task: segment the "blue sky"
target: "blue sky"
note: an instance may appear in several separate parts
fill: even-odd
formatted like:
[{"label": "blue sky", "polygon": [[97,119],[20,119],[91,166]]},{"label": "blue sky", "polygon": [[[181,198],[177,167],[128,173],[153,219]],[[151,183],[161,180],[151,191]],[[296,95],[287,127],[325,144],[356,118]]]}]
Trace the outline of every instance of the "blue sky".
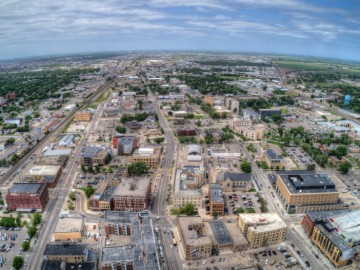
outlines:
[{"label": "blue sky", "polygon": [[30,0],[0,0],[0,59],[54,54],[133,50],[196,50],[271,53],[305,55],[360,60],[360,0],[307,0],[138,0]]}]

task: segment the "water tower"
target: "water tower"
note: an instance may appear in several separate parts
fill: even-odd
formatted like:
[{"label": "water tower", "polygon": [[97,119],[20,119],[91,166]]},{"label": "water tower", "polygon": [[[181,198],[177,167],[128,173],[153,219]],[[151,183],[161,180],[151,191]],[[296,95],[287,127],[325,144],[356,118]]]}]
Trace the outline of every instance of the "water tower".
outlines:
[{"label": "water tower", "polygon": [[344,105],[347,106],[350,104],[351,100],[351,96],[350,95],[346,95],[344,101]]}]

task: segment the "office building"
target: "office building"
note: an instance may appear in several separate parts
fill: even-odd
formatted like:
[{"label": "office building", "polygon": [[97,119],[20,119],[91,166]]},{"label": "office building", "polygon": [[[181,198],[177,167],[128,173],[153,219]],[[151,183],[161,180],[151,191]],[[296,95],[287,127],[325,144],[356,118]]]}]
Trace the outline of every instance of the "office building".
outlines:
[{"label": "office building", "polygon": [[239,227],[243,234],[246,235],[247,239],[249,242],[250,248],[254,249],[268,246],[281,243],[285,241],[287,230],[287,226],[282,220],[276,213],[263,213],[259,214],[256,213],[252,214],[239,214]]},{"label": "office building", "polygon": [[288,212],[295,213],[305,213],[306,211],[329,210],[342,209],[346,206],[343,203],[339,203],[339,193],[330,177],[323,173],[317,173],[313,171],[308,171],[280,171],[276,172],[276,191],[279,195],[281,201]]},{"label": "office building", "polygon": [[75,115],[75,121],[86,122],[90,122],[91,120],[92,114],[90,110],[82,110],[84,111],[77,112]]},{"label": "office building", "polygon": [[137,146],[137,138],[134,136],[123,136],[118,139],[117,150],[118,148],[118,154],[121,155],[131,155],[135,148],[136,150]]},{"label": "office building", "polygon": [[84,223],[83,218],[79,217],[68,217],[70,216],[64,217],[60,216],[57,222],[55,229],[53,233],[53,239],[56,241],[60,241],[64,242],[71,241],[81,241],[82,238],[84,233]]},{"label": "office building", "polygon": [[89,166],[106,165],[111,159],[111,157],[109,151],[102,148],[103,147],[91,146],[86,146],[82,151],[80,159],[80,164],[85,166]]},{"label": "office building", "polygon": [[89,208],[93,211],[99,211],[112,210],[113,208],[113,202],[112,197],[117,187],[112,185],[109,185],[107,181],[101,181],[98,187],[95,192],[89,199]]},{"label": "office building", "polygon": [[22,212],[29,211],[35,211],[42,212],[44,209],[49,198],[48,190],[46,183],[14,183],[12,187],[9,189],[7,194],[5,198],[7,205],[7,209],[11,211],[18,211]]}]

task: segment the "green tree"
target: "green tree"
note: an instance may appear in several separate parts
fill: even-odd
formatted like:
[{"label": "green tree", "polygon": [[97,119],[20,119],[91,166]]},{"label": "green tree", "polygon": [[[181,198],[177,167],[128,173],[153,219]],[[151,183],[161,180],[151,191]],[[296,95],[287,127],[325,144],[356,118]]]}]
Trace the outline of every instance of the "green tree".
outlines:
[{"label": "green tree", "polygon": [[194,205],[191,203],[187,203],[184,208],[185,208],[185,214],[189,216],[193,215],[194,213]]},{"label": "green tree", "polygon": [[246,211],[246,213],[256,213],[255,209],[253,208],[247,208]]},{"label": "green tree", "polygon": [[320,165],[318,166],[325,167],[326,163],[327,165],[328,157],[322,154],[317,154],[319,155],[316,155],[314,159],[316,163],[317,162]]},{"label": "green tree", "polygon": [[313,164],[308,164],[307,166],[307,170],[315,170],[316,166],[316,164],[312,163]]},{"label": "green tree", "polygon": [[17,226],[21,226],[21,213],[19,212],[17,212],[16,220],[15,221],[17,225]]},{"label": "green tree", "polygon": [[92,194],[93,195],[94,194],[96,190],[91,186],[89,185],[88,187],[81,189],[84,191],[87,198],[90,198]]},{"label": "green tree", "polygon": [[35,226],[33,225],[30,227],[29,227],[27,232],[30,238],[34,237],[36,234],[37,230]]},{"label": "green tree", "polygon": [[15,142],[15,138],[11,137],[12,138],[8,138],[7,141],[9,144],[14,144]]},{"label": "green tree", "polygon": [[236,209],[236,213],[238,214],[243,213],[246,211],[241,207],[240,207]]},{"label": "green tree", "polygon": [[117,125],[116,130],[118,133],[123,133],[121,134],[126,133],[126,128],[122,126],[118,126]]},{"label": "green tree", "polygon": [[42,217],[43,216],[39,213],[34,213],[32,217],[33,225],[36,226],[41,223]]},{"label": "green tree", "polygon": [[22,243],[22,247],[24,251],[25,251],[29,250],[30,246],[30,242],[29,241],[25,241]]},{"label": "green tree", "polygon": [[70,192],[68,196],[70,200],[75,200],[76,198],[76,193],[74,192]]},{"label": "green tree", "polygon": [[347,174],[350,169],[352,166],[350,162],[346,161],[345,162],[341,162],[338,166],[338,170],[343,174]]},{"label": "green tree", "polygon": [[154,139],[154,143],[155,142],[158,144],[162,143],[165,139],[163,138],[165,137],[158,137]]},{"label": "green tree", "polygon": [[24,259],[20,256],[15,256],[13,260],[12,267],[17,270],[21,269],[21,267],[22,267],[24,263]]},{"label": "green tree", "polygon": [[215,209],[212,213],[213,218],[216,219],[217,219],[218,215],[217,211]]},{"label": "green tree", "polygon": [[129,165],[128,166],[128,173],[129,175],[133,175],[137,176],[142,175],[147,173],[149,169],[147,165],[143,162],[136,162]]},{"label": "green tree", "polygon": [[252,168],[250,163],[245,160],[241,163],[241,167],[240,165],[242,171],[246,173],[250,173],[252,172]]}]

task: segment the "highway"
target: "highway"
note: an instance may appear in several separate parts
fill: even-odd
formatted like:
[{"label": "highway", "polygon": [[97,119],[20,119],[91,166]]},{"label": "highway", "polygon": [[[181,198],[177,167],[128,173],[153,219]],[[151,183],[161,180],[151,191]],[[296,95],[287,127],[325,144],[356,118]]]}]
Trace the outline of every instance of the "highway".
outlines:
[{"label": "highway", "polygon": [[[47,243],[51,240],[51,235],[56,225],[57,220],[65,202],[67,201],[67,196],[74,183],[76,174],[78,167],[77,162],[80,158],[82,148],[86,143],[88,136],[88,134],[81,137],[78,145],[69,161],[64,173],[60,179],[57,188],[54,188],[52,196],[49,201],[45,210],[45,215],[43,219],[45,224],[38,232],[38,239],[35,248],[33,248],[33,252],[27,261],[29,269],[39,269],[44,251]],[[102,87],[83,104],[79,109],[82,108],[91,102],[104,92],[114,85],[114,79]],[[61,132],[62,129],[65,124],[72,120],[73,113],[52,131],[51,135],[55,135]],[[35,147],[35,150],[45,143],[45,141],[40,143]],[[89,131],[92,127],[94,122],[93,120],[89,126]],[[28,155],[33,153],[34,149],[33,148]],[[21,164],[20,160],[17,164]],[[48,136],[49,139],[52,136]]]}]

